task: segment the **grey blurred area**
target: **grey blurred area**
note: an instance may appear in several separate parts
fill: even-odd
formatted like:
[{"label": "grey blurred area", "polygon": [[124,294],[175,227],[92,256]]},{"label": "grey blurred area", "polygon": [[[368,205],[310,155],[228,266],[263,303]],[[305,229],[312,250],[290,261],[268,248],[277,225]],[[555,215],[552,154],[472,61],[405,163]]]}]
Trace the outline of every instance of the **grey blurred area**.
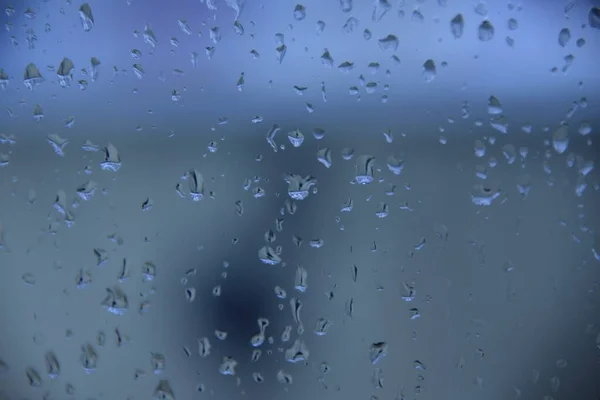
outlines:
[{"label": "grey blurred area", "polygon": [[[0,399],[188,399],[192,398],[253,399],[598,399],[600,324],[598,316],[600,266],[597,121],[600,81],[595,67],[600,40],[592,3],[477,3],[458,1],[306,1],[299,6],[290,2],[181,1],[172,3],[131,1],[90,3],[94,24],[80,22],[81,3],[37,2],[4,6],[0,67],[4,72],[0,126]],[[22,73],[32,62],[44,78],[26,89]],[[289,176],[316,182],[300,200]],[[464,36],[454,38],[450,22],[460,12],[464,19]],[[493,39],[482,42],[478,28],[485,19],[494,25]],[[65,56],[73,62],[72,78],[56,75]],[[378,41],[393,33],[399,40],[397,49],[383,49]],[[281,63],[276,62],[280,33],[287,50]],[[150,26],[157,42],[154,50],[144,37]],[[423,69],[427,59],[436,62],[435,77]],[[133,63],[144,66],[141,80],[132,71]],[[355,66],[345,74],[338,66],[347,60]],[[369,171],[373,181],[361,185]],[[335,62],[328,68],[327,50]]]}]

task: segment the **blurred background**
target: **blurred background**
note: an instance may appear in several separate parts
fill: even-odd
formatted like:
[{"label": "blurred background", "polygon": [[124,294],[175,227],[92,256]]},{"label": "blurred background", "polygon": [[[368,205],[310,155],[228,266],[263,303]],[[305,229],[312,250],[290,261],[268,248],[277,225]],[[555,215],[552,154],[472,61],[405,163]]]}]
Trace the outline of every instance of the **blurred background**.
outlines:
[{"label": "blurred background", "polygon": [[0,350],[0,399],[403,399],[600,399],[600,269],[598,147],[600,14],[598,2],[418,0],[284,0],[79,1],[2,1],[0,44]]}]

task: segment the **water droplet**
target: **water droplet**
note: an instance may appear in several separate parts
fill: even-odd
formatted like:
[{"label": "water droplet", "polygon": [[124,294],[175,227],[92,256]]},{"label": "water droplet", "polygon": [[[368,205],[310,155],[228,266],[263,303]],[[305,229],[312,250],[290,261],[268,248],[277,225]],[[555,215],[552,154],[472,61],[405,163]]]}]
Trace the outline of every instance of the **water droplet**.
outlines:
[{"label": "water droplet", "polygon": [[264,246],[259,250],[258,254],[259,258],[264,264],[271,265],[275,265],[280,264],[282,260],[273,248],[269,246]]},{"label": "water droplet", "polygon": [[85,3],[80,6],[79,10],[79,14],[80,20],[82,27],[85,32],[89,32],[94,26],[94,19],[90,5],[87,3]]},{"label": "water droplet", "polygon": [[553,393],[557,393],[559,389],[560,385],[560,378],[557,376],[555,376],[550,379],[550,384],[551,390]]},{"label": "water droplet", "polygon": [[592,133],[592,124],[588,121],[582,121],[579,126],[578,131],[579,134],[583,136],[586,136]]},{"label": "water droplet", "polygon": [[370,184],[374,179],[375,157],[368,155],[362,155],[357,158],[355,167],[356,169],[355,175],[355,179],[358,184]]},{"label": "water droplet", "polygon": [[395,175],[399,175],[402,173],[404,166],[404,161],[393,156],[389,156],[387,159],[386,164],[389,170]]},{"label": "water droplet", "polygon": [[562,125],[555,130],[552,136],[552,144],[554,149],[558,154],[562,154],[568,149],[569,143],[568,125]]},{"label": "water droplet", "polygon": [[278,286],[275,286],[274,290],[276,295],[279,299],[285,299],[287,295],[285,290],[282,288]]},{"label": "water droplet", "polygon": [[142,265],[142,275],[144,280],[147,281],[153,281],[156,277],[157,270],[155,265],[152,262],[148,261]]},{"label": "water droplet", "polygon": [[89,343],[82,345],[81,349],[80,362],[86,373],[90,373],[96,370],[97,366],[98,358],[97,354],[93,346]]},{"label": "water droplet", "polygon": [[277,373],[276,377],[279,383],[286,384],[291,384],[293,383],[293,379],[291,374],[288,373],[283,371],[284,370],[279,370]]},{"label": "water droplet", "polygon": [[25,284],[31,286],[32,286],[36,284],[36,280],[34,275],[30,272],[29,272],[22,274],[22,279]]},{"label": "water droplet", "polygon": [[128,309],[128,299],[125,293],[118,287],[114,286],[113,288],[106,288],[107,295],[101,303],[102,306],[107,309],[107,311],[115,315],[123,315]]},{"label": "water droplet", "polygon": [[326,24],[324,21],[319,20],[316,24],[316,31],[317,35],[318,35],[322,34],[326,26]]},{"label": "water droplet", "polygon": [[478,14],[483,16],[487,15],[488,11],[488,9],[486,3],[482,1],[481,1],[475,5],[474,11]]},{"label": "water droplet", "polygon": [[299,175],[289,173],[284,175],[284,179],[288,184],[288,193],[289,197],[295,200],[304,200],[309,194],[309,190],[317,183],[316,178],[310,175],[303,177]]},{"label": "water droplet", "polygon": [[492,115],[489,120],[490,126],[499,132],[503,134],[507,134],[508,132],[508,122],[507,118],[503,115]]},{"label": "water droplet", "polygon": [[121,165],[121,160],[118,149],[111,143],[109,143],[104,149],[105,156],[104,160],[100,165],[102,170],[107,171],[116,172],[120,169]]},{"label": "water droplet", "polygon": [[350,73],[354,68],[354,63],[349,61],[345,61],[338,65],[338,70],[343,73],[346,74]]},{"label": "water droplet", "polygon": [[152,369],[152,370],[155,374],[159,374],[163,373],[166,367],[166,359],[164,355],[160,353],[151,352],[150,355],[150,361]]},{"label": "water droplet", "polygon": [[342,12],[347,13],[351,11],[353,7],[353,0],[339,0],[340,2],[340,7]]},{"label": "water droplet", "polygon": [[48,375],[51,379],[55,379],[59,377],[60,373],[60,365],[56,356],[54,352],[50,351],[45,354],[45,358],[46,370]]},{"label": "water droplet", "polygon": [[503,109],[502,105],[497,97],[493,96],[490,96],[488,100],[488,113],[492,115],[496,115],[501,114],[503,113]]},{"label": "water droplet", "polygon": [[281,64],[283,61],[285,57],[287,51],[287,47],[285,44],[279,45],[281,46],[276,47],[276,60],[278,64]]},{"label": "water droplet", "polygon": [[286,325],[282,333],[281,337],[281,341],[284,343],[289,341],[291,336],[292,326],[290,325]]},{"label": "water droplet", "polygon": [[153,392],[152,396],[152,400],[175,400],[174,393],[168,380],[160,380]]},{"label": "water droplet", "polygon": [[419,251],[423,249],[424,248],[426,243],[426,239],[424,238],[422,238],[418,244],[414,246],[414,249],[415,251]]},{"label": "water droplet", "polygon": [[68,87],[71,85],[74,66],[73,62],[69,58],[65,57],[61,62],[57,71],[57,75],[59,82],[60,86],[64,88]]},{"label": "water droplet", "polygon": [[186,300],[191,303],[192,302],[195,300],[196,296],[196,289],[193,287],[188,287],[190,288],[186,288],[185,291]]},{"label": "water droplet", "polygon": [[471,193],[471,199],[473,204],[479,206],[491,206],[494,200],[498,198],[501,193],[499,188],[495,187],[485,186],[482,184],[477,184],[472,187]]},{"label": "water droplet", "polygon": [[307,346],[304,341],[300,340],[301,339],[296,339],[291,347],[286,350],[285,355],[286,360],[291,363],[306,362],[309,356],[309,351]]},{"label": "water droplet", "polygon": [[569,29],[567,28],[563,28],[559,33],[558,40],[559,46],[564,47],[568,44],[571,39],[571,34]]},{"label": "water droplet", "polygon": [[482,140],[476,138],[474,148],[474,153],[476,157],[480,158],[484,157],[486,153],[486,149],[485,144]]},{"label": "water droplet", "polygon": [[327,168],[329,168],[332,166],[332,162],[331,151],[328,147],[325,147],[317,151],[317,160]]},{"label": "water droplet", "polygon": [[91,76],[93,82],[94,82],[98,79],[99,73],[99,67],[101,63],[99,59],[95,57],[91,57],[90,61],[89,70],[88,74]]},{"label": "water droplet", "polygon": [[593,7],[592,6],[588,14],[588,22],[591,28],[600,29],[600,7],[596,6]]},{"label": "water droplet", "polygon": [[314,332],[316,335],[321,336],[326,335],[333,324],[334,323],[330,320],[326,318],[319,318],[317,321],[316,326]]},{"label": "water droplet", "polygon": [[374,3],[374,7],[372,15],[372,20],[376,22],[379,22],[388,12],[392,7],[389,1],[390,0],[375,0]]},{"label": "water droplet", "polygon": [[296,271],[295,280],[294,285],[295,289],[303,293],[307,290],[307,270],[301,266],[299,265],[298,264]]},{"label": "water droplet", "polygon": [[82,269],[80,269],[76,277],[75,281],[78,289],[82,289],[86,287],[90,284],[92,283],[92,275],[90,271],[86,271]]},{"label": "water droplet", "polygon": [[503,146],[501,150],[504,157],[506,161],[509,165],[513,164],[516,160],[517,154],[514,145],[510,144],[507,144]]},{"label": "water droplet", "polygon": [[343,148],[341,154],[342,154],[342,158],[347,161],[352,159],[354,155],[354,149],[352,148]]},{"label": "water droplet", "polygon": [[300,316],[301,311],[303,307],[303,304],[301,300],[295,297],[294,297],[290,299],[290,306],[294,320],[294,321],[298,326],[299,335],[303,329],[303,325]]},{"label": "water droplet", "polygon": [[217,339],[222,340],[226,340],[228,335],[228,332],[220,330],[215,330],[214,333]]},{"label": "water droplet", "polygon": [[35,368],[31,367],[27,367],[25,373],[26,371],[26,376],[28,380],[29,386],[34,387],[41,387],[43,382],[41,377]]},{"label": "water droplet", "polygon": [[450,21],[450,29],[454,38],[458,39],[462,37],[464,32],[464,19],[463,15],[459,13]]},{"label": "water droplet", "polygon": [[213,44],[218,44],[221,39],[220,28],[217,26],[216,26],[209,29],[209,37]]},{"label": "water droplet", "polygon": [[198,348],[198,353],[200,357],[205,358],[209,356],[212,348],[209,339],[206,337],[202,337],[204,338],[200,338],[197,340]]},{"label": "water droplet", "polygon": [[386,51],[397,51],[399,45],[399,41],[397,37],[396,36],[392,34],[388,34],[387,36],[378,40],[378,44],[381,50]]},{"label": "water droplet", "polygon": [[187,20],[183,19],[179,19],[177,22],[182,32],[188,35],[191,35],[192,33],[192,32],[187,22]]},{"label": "water droplet", "polygon": [[430,59],[429,59],[424,62],[424,63],[422,67],[422,73],[425,80],[428,83],[432,81],[436,78],[437,74],[436,66],[434,61]]},{"label": "water droplet", "polygon": [[62,157],[65,155],[64,151],[66,147],[69,143],[69,140],[65,138],[60,137],[58,134],[51,134],[47,136],[47,140],[50,145],[51,145],[53,149],[56,154]]},{"label": "water droplet", "polygon": [[236,373],[235,369],[238,363],[237,362],[233,357],[228,356],[224,356],[221,364],[219,367],[219,373],[223,375],[230,375],[232,376],[236,374]]},{"label": "water droplet", "polygon": [[34,109],[33,113],[33,117],[35,121],[39,123],[44,117],[44,113],[42,109],[41,105],[37,104]]},{"label": "water droplet", "polygon": [[369,351],[370,363],[374,364],[378,363],[383,357],[387,356],[388,352],[388,346],[387,342],[374,342],[369,346]]},{"label": "water droplet", "polygon": [[306,9],[303,5],[299,4],[297,4],[294,9],[293,15],[295,20],[298,21],[305,19],[306,15]]},{"label": "water droplet", "polygon": [[478,27],[478,36],[479,40],[485,42],[489,41],[494,38],[495,29],[491,22],[487,20],[484,20]]}]

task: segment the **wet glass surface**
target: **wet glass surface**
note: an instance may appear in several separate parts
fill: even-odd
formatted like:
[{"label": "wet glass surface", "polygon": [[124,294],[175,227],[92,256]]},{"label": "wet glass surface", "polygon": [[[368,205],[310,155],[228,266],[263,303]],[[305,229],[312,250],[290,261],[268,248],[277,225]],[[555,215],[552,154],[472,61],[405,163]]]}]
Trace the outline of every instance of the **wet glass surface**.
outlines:
[{"label": "wet glass surface", "polygon": [[477,2],[458,0],[307,0],[302,3],[272,0],[90,1],[47,1],[2,3],[0,45],[0,399],[405,399],[597,399],[600,368],[600,269],[598,148],[600,11],[596,2]]}]

